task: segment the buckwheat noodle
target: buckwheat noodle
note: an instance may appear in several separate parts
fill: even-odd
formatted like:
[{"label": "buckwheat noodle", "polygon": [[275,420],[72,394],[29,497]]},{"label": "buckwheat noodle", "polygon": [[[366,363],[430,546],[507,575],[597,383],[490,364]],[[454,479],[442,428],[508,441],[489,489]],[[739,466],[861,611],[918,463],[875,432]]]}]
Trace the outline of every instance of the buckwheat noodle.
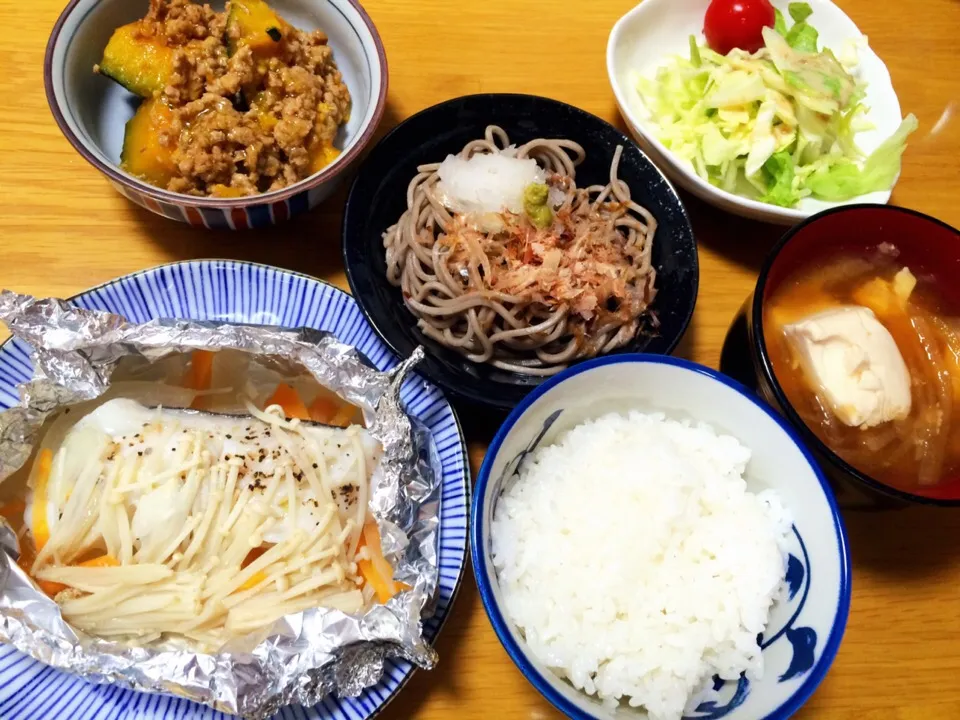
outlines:
[{"label": "buckwheat noodle", "polygon": [[[603,309],[588,319],[565,302],[546,302],[529,291],[502,292],[490,282],[497,270],[489,255],[494,239],[487,235],[487,243],[445,237],[453,225],[454,217],[436,196],[439,163],[422,164],[407,188],[407,208],[398,222],[384,233],[388,281],[401,288],[406,305],[418,319],[418,328],[428,337],[467,356],[470,360],[523,374],[543,376],[554,374],[573,361],[620,348],[635,337],[654,294],[655,270],[650,262],[656,221],[648,211],[631,199],[629,187],[617,176],[623,146],[616,147],[607,184],[576,188],[576,167],[587,157],[582,145],[565,139],[535,139],[515,149],[517,158],[534,158],[549,174],[556,173],[552,186],[562,191],[563,202],[556,210],[556,217],[568,217],[595,242],[618,249],[629,263],[622,271],[632,298],[629,311],[618,307]],[[497,153],[510,146],[508,134],[500,127],[488,126],[484,138],[469,142],[458,155],[465,159],[480,153]],[[469,262],[453,250],[463,243]],[[655,327],[657,319],[651,314],[648,319]]]}]

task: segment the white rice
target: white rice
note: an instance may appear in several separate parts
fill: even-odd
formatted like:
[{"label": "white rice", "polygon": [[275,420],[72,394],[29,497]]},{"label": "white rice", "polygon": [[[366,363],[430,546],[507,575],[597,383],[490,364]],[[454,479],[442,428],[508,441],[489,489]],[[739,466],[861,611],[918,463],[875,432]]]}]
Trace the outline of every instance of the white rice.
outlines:
[{"label": "white rice", "polygon": [[527,459],[498,502],[492,526],[492,550],[507,615],[519,627],[535,657],[574,686],[614,707],[620,700],[646,709],[655,720],[679,719],[691,698],[715,675],[734,681],[743,673],[758,680],[763,674],[763,661],[757,641],[785,578],[785,542],[792,523],[774,491],[748,492],[743,476],[751,452],[735,438],[718,434],[708,425],[667,420],[662,414],[610,414],[572,429],[551,446],[539,448]]}]

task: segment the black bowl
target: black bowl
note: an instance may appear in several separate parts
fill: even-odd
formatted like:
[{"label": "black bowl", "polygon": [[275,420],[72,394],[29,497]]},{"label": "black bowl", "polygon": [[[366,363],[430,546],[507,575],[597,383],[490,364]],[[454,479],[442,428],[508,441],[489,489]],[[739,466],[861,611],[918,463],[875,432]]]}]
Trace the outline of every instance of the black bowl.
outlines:
[{"label": "black bowl", "polygon": [[630,186],[633,199],[648,209],[658,221],[653,251],[658,291],[653,307],[661,323],[655,335],[644,331],[619,352],[669,353],[677,346],[693,314],[698,288],[698,260],[696,244],[686,211],[671,184],[632,141],[607,122],[570,105],[542,97],[513,94],[484,94],[462,97],[433,106],[402,122],[381,140],[363,164],[348,196],[343,223],[343,252],[347,277],[354,297],[380,336],[402,358],[422,344],[428,351],[419,371],[456,398],[505,410],[514,407],[542,378],[526,376],[474,362],[420,334],[415,317],[404,305],[400,289],[388,283],[382,233],[405,212],[407,187],[421,164],[441,161],[449,154],[457,154],[468,141],[483,137],[487,125],[500,125],[517,145],[539,137],[569,138],[583,145],[588,156],[577,169],[578,186],[608,182],[610,163],[617,144],[624,147],[618,176]]}]

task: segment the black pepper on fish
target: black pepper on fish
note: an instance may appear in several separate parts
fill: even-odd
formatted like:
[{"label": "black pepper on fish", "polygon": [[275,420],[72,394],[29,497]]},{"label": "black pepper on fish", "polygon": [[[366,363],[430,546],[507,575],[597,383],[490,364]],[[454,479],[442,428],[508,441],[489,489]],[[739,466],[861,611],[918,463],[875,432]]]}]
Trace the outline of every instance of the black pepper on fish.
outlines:
[{"label": "black pepper on fish", "polygon": [[[193,502],[207,504],[215,509],[208,517],[223,517],[223,510],[238,509],[232,528],[210,533],[204,544],[213,543],[218,552],[211,548],[208,554],[220,563],[233,540],[243,540],[243,536],[230,537],[229,533],[248,532],[246,518],[256,516],[259,522],[269,522],[269,533],[295,541],[289,531],[313,520],[316,529],[307,539],[323,533],[334,533],[338,524],[324,522],[328,512],[341,517],[340,528],[347,519],[362,526],[365,510],[353,495],[370,478],[362,475],[362,466],[352,467],[348,460],[349,440],[337,444],[342,451],[333,453],[334,437],[329,436],[327,430],[301,430],[268,418],[285,432],[278,434],[278,442],[271,442],[272,432],[255,433],[251,427],[243,428],[237,424],[215,425],[205,416],[217,414],[164,409],[176,423],[158,422],[144,423],[134,415],[135,426],[142,424],[142,432],[131,433],[120,441],[108,436],[115,444],[107,444],[100,456],[122,462],[123,442],[141,458],[169,448],[178,458],[163,457],[165,463],[149,462],[130,464],[135,475],[117,474],[113,465],[103,466],[105,472],[96,482],[96,487],[118,486],[117,503],[123,503],[131,520],[141,499],[150,495],[150,491],[162,487],[178,495],[192,493]],[[327,498],[317,489],[312,475],[310,486],[306,482],[306,470],[311,467],[317,473],[321,465],[342,468],[346,473]],[[183,517],[190,517],[192,503],[176,503],[177,522],[164,522],[163,532],[178,531],[186,526]],[[340,577],[346,576],[345,589],[356,594],[356,566],[346,562]],[[312,575],[307,569],[292,571],[284,580],[294,584],[315,577],[317,568],[311,566]],[[186,545],[181,546],[161,560],[176,571],[185,553],[180,552]],[[109,616],[106,625],[115,621],[115,598],[105,597],[103,607]],[[225,439],[245,440],[235,452],[225,452]],[[230,570],[214,577],[236,577],[232,568],[218,567],[217,571]],[[61,520],[75,522],[72,509],[66,511]],[[371,447],[371,462],[365,466],[369,470],[377,456]],[[144,416],[157,412],[155,408],[143,408]],[[289,503],[304,508],[296,513],[291,510]],[[305,546],[297,557],[309,557]],[[134,564],[136,564],[137,542],[134,538]],[[178,441],[178,432],[186,432],[186,437]],[[342,561],[342,556],[322,563]],[[205,491],[192,484],[203,478],[199,484]],[[234,468],[237,474],[223,473]],[[288,489],[292,491],[290,499],[286,497]],[[342,482],[350,486],[336,487]],[[249,497],[256,492],[260,498]]]}]

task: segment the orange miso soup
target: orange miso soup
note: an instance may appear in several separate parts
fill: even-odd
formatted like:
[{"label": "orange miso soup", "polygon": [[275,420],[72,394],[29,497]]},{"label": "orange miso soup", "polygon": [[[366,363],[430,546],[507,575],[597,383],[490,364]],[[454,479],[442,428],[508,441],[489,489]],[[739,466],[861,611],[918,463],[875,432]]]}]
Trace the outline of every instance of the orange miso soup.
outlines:
[{"label": "orange miso soup", "polygon": [[[834,255],[791,270],[766,299],[762,318],[764,335],[774,374],[789,402],[807,425],[827,447],[856,469],[882,483],[908,491],[929,490],[960,476],[960,307],[953,303],[932,274],[904,265],[896,248],[886,243],[867,251],[838,250]],[[783,328],[827,309],[859,305],[871,310],[892,336],[904,360],[910,377],[911,405],[908,416],[867,428],[847,426],[835,416],[812,378],[807,377]]]}]

